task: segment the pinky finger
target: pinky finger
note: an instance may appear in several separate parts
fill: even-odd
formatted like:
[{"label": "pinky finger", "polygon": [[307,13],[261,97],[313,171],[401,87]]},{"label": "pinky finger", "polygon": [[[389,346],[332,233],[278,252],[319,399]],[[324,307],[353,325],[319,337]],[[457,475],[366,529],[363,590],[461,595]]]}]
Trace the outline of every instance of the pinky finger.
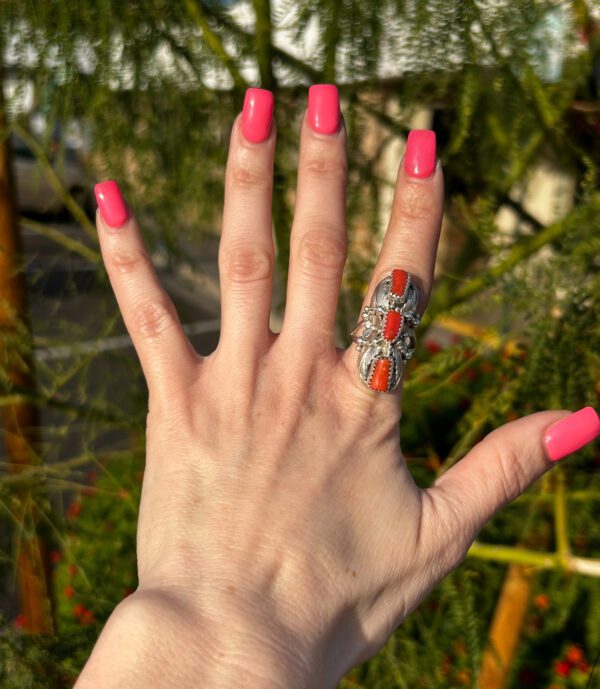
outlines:
[{"label": "pinky finger", "polygon": [[125,203],[116,181],[110,180],[96,185],[95,192],[98,203],[97,226],[103,260],[124,321],[141,363],[150,393],[168,394],[185,385],[193,374],[200,358],[196,353],[183,330],[173,302],[160,284],[136,222]]}]

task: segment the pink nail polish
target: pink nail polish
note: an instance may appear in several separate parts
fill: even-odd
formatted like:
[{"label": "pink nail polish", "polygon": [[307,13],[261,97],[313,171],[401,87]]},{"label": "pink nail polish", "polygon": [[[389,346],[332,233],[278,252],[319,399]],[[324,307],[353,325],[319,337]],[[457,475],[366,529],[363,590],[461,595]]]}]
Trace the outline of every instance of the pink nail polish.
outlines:
[{"label": "pink nail polish", "polygon": [[94,190],[100,212],[105,222],[112,227],[119,227],[123,225],[128,218],[128,211],[119,187],[117,183],[113,180],[107,180],[96,185]]},{"label": "pink nail polish", "polygon": [[269,136],[273,118],[274,100],[273,93],[267,90],[258,88],[250,88],[246,91],[242,116],[242,122],[241,127],[243,136],[249,141],[255,143],[260,143],[265,141]]},{"label": "pink nail polish", "polygon": [[586,407],[550,426],[545,432],[544,441],[548,458],[552,461],[556,461],[583,447],[600,435],[600,420],[593,407]]},{"label": "pink nail polish", "polygon": [[315,132],[328,135],[334,134],[338,131],[340,119],[340,114],[339,95],[337,87],[331,84],[319,84],[310,87],[308,97],[308,122],[310,126]]},{"label": "pink nail polish", "polygon": [[405,171],[409,176],[417,178],[426,178],[432,175],[436,167],[436,136],[434,131],[430,130],[412,130],[409,134],[407,140],[404,161],[404,167]]}]

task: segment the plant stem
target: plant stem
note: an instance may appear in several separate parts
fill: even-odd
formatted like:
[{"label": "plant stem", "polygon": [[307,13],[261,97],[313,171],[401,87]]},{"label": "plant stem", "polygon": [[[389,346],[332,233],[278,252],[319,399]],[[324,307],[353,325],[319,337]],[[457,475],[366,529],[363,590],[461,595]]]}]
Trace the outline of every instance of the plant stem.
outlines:
[{"label": "plant stem", "polygon": [[561,569],[589,576],[600,577],[600,560],[570,555],[566,560],[560,557],[558,553],[542,552],[517,547],[486,544],[475,542],[468,551],[467,556],[476,558],[504,563],[519,563],[529,565],[543,569]]}]

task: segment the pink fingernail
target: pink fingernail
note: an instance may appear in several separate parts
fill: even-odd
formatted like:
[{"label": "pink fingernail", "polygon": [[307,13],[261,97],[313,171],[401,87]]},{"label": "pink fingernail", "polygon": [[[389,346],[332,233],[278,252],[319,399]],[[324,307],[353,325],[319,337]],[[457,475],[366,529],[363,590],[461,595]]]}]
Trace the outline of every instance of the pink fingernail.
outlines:
[{"label": "pink fingernail", "polygon": [[328,135],[334,134],[338,131],[340,119],[340,114],[339,95],[337,87],[331,84],[319,84],[310,87],[308,97],[308,122],[310,126],[315,132]]},{"label": "pink fingernail", "polygon": [[95,185],[95,194],[99,209],[103,219],[109,226],[117,228],[123,225],[128,220],[128,211],[119,187],[117,183],[113,180],[108,180]]},{"label": "pink fingernail", "polygon": [[550,426],[545,432],[544,441],[548,458],[552,461],[556,461],[583,447],[600,435],[600,419],[592,407],[586,407]]},{"label": "pink fingernail", "polygon": [[274,101],[273,93],[267,90],[258,88],[250,88],[246,91],[242,117],[242,122],[241,127],[243,136],[249,141],[255,143],[260,143],[265,141],[269,136],[273,119]]},{"label": "pink fingernail", "polygon": [[405,171],[409,176],[417,178],[426,178],[432,175],[436,167],[436,136],[434,131],[430,130],[412,130],[409,134],[407,140],[404,161],[404,167]]}]

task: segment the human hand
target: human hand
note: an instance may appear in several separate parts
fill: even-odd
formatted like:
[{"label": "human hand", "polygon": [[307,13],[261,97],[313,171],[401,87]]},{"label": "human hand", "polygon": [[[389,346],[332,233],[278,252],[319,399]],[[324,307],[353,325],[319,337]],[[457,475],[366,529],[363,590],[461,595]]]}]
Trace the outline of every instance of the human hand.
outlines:
[{"label": "human hand", "polygon": [[[407,616],[444,575],[460,563],[479,530],[496,511],[527,488],[561,456],[594,439],[600,424],[593,410],[541,412],[495,430],[425,491],[414,484],[400,449],[401,389],[383,395],[370,389],[358,378],[356,349],[340,350],[334,346],[335,311],[346,252],[344,213],[346,168],[345,131],[335,86],[313,86],[302,125],[295,215],[292,229],[285,318],[278,336],[269,330],[274,252],[271,227],[272,168],[275,145],[271,93],[257,89],[248,91],[244,111],[232,127],[219,262],[222,306],[221,336],[217,350],[205,359],[197,355],[186,338],[172,303],[158,282],[136,226],[113,181],[98,185],[98,229],[104,261],[122,313],[140,359],[148,385],[147,456],[138,528],[139,589],[116,609],[79,681],[78,688],[129,686],[229,686],[233,681],[259,688],[332,688],[349,668],[375,654]],[[411,272],[419,289],[421,313],[428,301],[443,208],[443,182],[432,133],[413,132],[399,173],[389,226],[367,297],[383,277],[398,268]]]}]

